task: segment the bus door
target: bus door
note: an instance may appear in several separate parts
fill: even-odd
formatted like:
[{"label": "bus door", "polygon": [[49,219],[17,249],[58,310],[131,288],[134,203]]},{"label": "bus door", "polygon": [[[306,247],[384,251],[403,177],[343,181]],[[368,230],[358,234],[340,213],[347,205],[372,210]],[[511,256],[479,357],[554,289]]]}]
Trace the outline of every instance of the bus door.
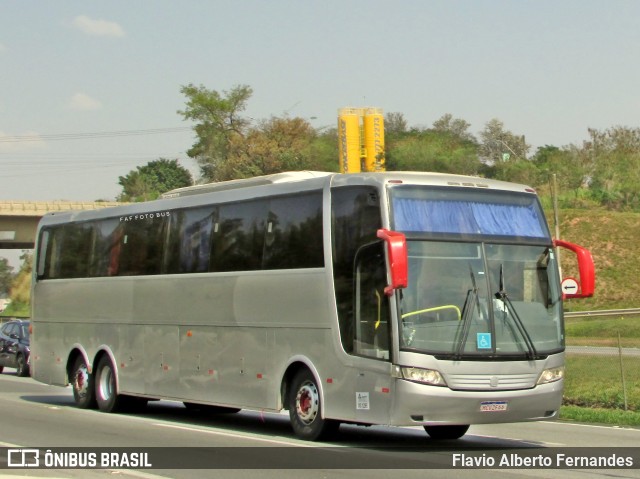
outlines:
[{"label": "bus door", "polygon": [[392,394],[391,361],[391,327],[389,297],[384,293],[387,282],[386,265],[383,242],[377,241],[359,248],[354,263],[354,292],[353,296],[354,336],[353,349],[356,378],[354,382],[355,388],[356,412],[355,416],[358,421],[384,424],[388,422]]}]

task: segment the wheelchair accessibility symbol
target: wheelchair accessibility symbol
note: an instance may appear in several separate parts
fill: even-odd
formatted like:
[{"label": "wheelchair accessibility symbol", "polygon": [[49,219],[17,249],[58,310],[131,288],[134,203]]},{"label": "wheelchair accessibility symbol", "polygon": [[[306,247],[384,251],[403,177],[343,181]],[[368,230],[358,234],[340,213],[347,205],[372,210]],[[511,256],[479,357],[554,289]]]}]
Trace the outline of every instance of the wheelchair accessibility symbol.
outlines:
[{"label": "wheelchair accessibility symbol", "polygon": [[477,333],[477,349],[491,349],[491,333]]}]

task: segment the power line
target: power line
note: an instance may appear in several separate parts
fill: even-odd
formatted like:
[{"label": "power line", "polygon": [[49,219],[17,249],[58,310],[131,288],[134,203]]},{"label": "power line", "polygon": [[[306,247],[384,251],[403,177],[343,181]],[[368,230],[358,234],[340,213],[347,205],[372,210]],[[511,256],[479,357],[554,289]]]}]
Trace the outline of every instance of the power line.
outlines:
[{"label": "power line", "polygon": [[43,141],[61,141],[104,138],[149,135],[173,133],[180,133],[193,130],[191,127],[172,127],[168,128],[147,129],[137,130],[128,130],[110,131],[96,132],[74,133],[21,135],[5,136],[0,136],[0,143],[13,143]]}]

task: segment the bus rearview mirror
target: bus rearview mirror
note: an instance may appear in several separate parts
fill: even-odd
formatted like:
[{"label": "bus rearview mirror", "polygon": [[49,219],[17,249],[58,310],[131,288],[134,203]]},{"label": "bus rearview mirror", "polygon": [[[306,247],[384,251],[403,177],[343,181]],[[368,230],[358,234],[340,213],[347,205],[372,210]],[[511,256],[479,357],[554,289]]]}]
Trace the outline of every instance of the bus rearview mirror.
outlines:
[{"label": "bus rearview mirror", "polygon": [[595,268],[593,259],[589,250],[583,247],[570,242],[557,239],[553,241],[555,247],[560,247],[573,252],[576,256],[578,264],[579,280],[568,278],[563,279],[563,289],[562,293],[564,299],[593,297],[595,287]]},{"label": "bus rearview mirror", "polygon": [[384,291],[386,295],[391,296],[396,289],[406,288],[408,284],[408,257],[406,237],[403,233],[389,230],[382,228],[377,231],[377,237],[383,240],[387,246],[387,254],[389,266],[389,274],[390,284],[386,287]]}]

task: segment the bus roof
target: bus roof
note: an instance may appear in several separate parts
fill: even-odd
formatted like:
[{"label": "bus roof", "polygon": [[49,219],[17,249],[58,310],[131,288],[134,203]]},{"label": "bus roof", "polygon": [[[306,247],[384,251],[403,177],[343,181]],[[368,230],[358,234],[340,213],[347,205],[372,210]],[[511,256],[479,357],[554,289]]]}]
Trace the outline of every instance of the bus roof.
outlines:
[{"label": "bus roof", "polygon": [[213,194],[217,196],[216,200],[226,201],[239,199],[245,196],[243,189],[252,189],[246,194],[251,197],[296,192],[295,183],[301,183],[300,188],[307,190],[311,188],[320,189],[328,184],[333,187],[356,185],[369,185],[374,186],[404,184],[431,186],[444,186],[508,191],[535,194],[534,190],[524,185],[476,177],[441,173],[423,172],[372,172],[344,174],[328,172],[306,171],[286,172],[244,179],[225,181],[176,189],[163,194],[159,200],[136,203],[93,211],[74,210],[44,214],[41,224],[60,223],[143,213],[151,211],[169,210],[177,206],[174,201],[182,198],[181,205],[186,207],[204,204],[209,201],[207,197],[199,195]]},{"label": "bus roof", "polygon": [[331,177],[332,186],[340,186],[352,184],[375,183],[406,183],[436,186],[457,186],[494,189],[534,193],[533,189],[525,185],[476,177],[443,173],[423,172],[373,172],[341,174],[329,172],[309,171],[299,171],[295,172],[286,172],[250,178],[211,183],[175,189],[163,194],[161,199],[168,199],[207,193],[218,192],[266,185],[290,183],[325,177]]},{"label": "bus roof", "polygon": [[249,187],[281,183],[287,183],[328,176],[334,174],[329,172],[305,171],[299,171],[295,172],[286,172],[250,178],[216,182],[176,189],[170,191],[161,195],[162,199],[174,198],[206,193],[225,191]]}]

